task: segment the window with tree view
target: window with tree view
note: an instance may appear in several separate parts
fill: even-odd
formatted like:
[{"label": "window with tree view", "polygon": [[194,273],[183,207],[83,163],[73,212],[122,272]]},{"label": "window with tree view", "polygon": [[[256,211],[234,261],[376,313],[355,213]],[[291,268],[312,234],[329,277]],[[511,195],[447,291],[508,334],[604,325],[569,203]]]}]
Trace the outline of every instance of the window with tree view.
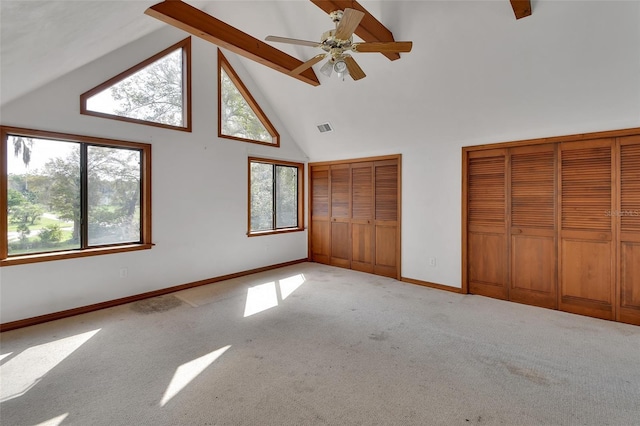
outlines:
[{"label": "window with tree view", "polygon": [[149,202],[149,175],[150,145],[2,127],[2,135],[6,180],[5,190],[7,203],[1,218],[8,226],[2,250],[2,259],[43,253],[74,252],[90,249],[150,243]]},{"label": "window with tree view", "polygon": [[303,215],[302,210],[303,164],[253,158],[249,158],[249,234],[259,234],[289,230],[301,230]]},{"label": "window with tree view", "polygon": [[267,117],[222,53],[218,49],[218,56],[219,74],[218,78],[219,100],[219,137],[279,147],[279,135]]},{"label": "window with tree view", "polygon": [[190,105],[189,86],[190,39],[186,39],[81,95],[81,112],[85,114],[171,128],[190,131]]}]

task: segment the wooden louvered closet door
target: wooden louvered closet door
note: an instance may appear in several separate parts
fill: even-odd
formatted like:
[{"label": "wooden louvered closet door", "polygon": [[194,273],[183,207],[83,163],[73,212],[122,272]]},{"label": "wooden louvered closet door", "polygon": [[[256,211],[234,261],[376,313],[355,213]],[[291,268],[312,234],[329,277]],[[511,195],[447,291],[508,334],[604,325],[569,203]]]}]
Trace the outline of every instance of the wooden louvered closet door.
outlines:
[{"label": "wooden louvered closet door", "polygon": [[469,290],[470,293],[508,300],[507,274],[508,270],[507,264],[506,185],[506,150],[502,149],[470,152],[468,162],[468,214],[467,261]]},{"label": "wooden louvered closet door", "polygon": [[617,320],[640,325],[640,136],[620,138],[620,209],[615,215],[619,223],[620,246],[619,275],[619,290]]},{"label": "wooden louvered closet door", "polygon": [[539,145],[510,149],[510,228],[510,274],[509,299],[517,302],[551,308],[557,308],[556,259],[556,243],[555,232],[556,212],[555,173],[556,163],[555,145]]},{"label": "wooden louvered closet door", "polygon": [[607,319],[614,319],[613,307],[615,298],[615,272],[614,219],[612,213],[616,210],[615,189],[616,181],[613,150],[613,139],[602,139],[589,141],[561,143],[559,152],[560,170],[560,188],[559,201],[560,205],[559,266],[559,309],[566,311]]},{"label": "wooden louvered closet door", "polygon": [[330,264],[336,266],[351,268],[351,250],[350,227],[351,205],[351,189],[350,168],[349,164],[330,165],[330,190],[331,212],[331,247]]},{"label": "wooden louvered closet door", "polygon": [[399,278],[399,246],[400,242],[399,223],[399,197],[400,177],[398,159],[375,161],[374,166],[375,208],[375,236],[374,273],[394,278]]},{"label": "wooden louvered closet door", "polygon": [[400,227],[401,155],[395,155],[342,161],[310,164],[310,217],[309,258],[314,261],[400,279]]},{"label": "wooden louvered closet door", "polygon": [[311,228],[310,243],[310,260],[319,263],[330,264],[330,229],[329,176],[329,166],[315,166],[310,168],[310,191],[311,207],[310,224]]},{"label": "wooden louvered closet door", "polygon": [[351,223],[351,269],[372,273],[374,269],[374,200],[373,162],[351,163],[351,204],[352,208]]}]

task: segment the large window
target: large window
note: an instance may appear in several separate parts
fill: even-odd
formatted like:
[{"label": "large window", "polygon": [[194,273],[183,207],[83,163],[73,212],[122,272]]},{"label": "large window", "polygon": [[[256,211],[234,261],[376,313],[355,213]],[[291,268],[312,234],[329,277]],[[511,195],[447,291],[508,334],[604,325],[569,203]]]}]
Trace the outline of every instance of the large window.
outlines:
[{"label": "large window", "polygon": [[249,158],[249,235],[260,235],[277,232],[296,231],[303,229],[303,164],[256,158]]},{"label": "large window", "polygon": [[5,205],[0,211],[0,220],[7,231],[0,244],[0,264],[6,265],[147,248],[151,247],[150,200],[150,167],[151,145],[6,127],[2,127],[2,178],[0,187]]}]

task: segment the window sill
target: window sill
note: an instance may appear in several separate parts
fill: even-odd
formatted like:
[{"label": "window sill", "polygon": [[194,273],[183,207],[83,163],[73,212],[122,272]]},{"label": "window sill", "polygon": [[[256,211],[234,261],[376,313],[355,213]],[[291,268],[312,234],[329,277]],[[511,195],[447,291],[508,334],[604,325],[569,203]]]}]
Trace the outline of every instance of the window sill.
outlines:
[{"label": "window sill", "polygon": [[287,228],[286,229],[270,230],[264,231],[260,231],[248,232],[246,236],[251,237],[269,235],[279,234],[304,231],[307,228]]},{"label": "window sill", "polygon": [[29,254],[14,256],[0,260],[0,267],[50,261],[93,256],[134,251],[151,249],[154,244],[131,244],[124,245],[77,250],[62,251],[49,253]]}]

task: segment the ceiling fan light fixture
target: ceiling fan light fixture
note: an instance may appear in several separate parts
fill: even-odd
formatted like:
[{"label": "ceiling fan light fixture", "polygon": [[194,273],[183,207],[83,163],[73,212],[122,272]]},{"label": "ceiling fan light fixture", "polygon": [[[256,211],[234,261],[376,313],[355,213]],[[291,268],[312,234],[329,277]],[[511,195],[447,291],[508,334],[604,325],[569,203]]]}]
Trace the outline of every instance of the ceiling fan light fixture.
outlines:
[{"label": "ceiling fan light fixture", "polygon": [[334,70],[339,74],[341,74],[348,73],[347,68],[347,66],[344,60],[342,59],[340,59],[334,62],[336,63],[333,66]]},{"label": "ceiling fan light fixture", "polygon": [[332,73],[333,69],[333,64],[331,59],[330,59],[320,68],[320,72],[328,77],[330,77]]},{"label": "ceiling fan light fixture", "polygon": [[338,78],[344,81],[346,75],[350,74],[349,73],[346,62],[345,63],[344,59],[340,58],[340,59],[336,60],[334,65],[333,67],[337,74]]}]

